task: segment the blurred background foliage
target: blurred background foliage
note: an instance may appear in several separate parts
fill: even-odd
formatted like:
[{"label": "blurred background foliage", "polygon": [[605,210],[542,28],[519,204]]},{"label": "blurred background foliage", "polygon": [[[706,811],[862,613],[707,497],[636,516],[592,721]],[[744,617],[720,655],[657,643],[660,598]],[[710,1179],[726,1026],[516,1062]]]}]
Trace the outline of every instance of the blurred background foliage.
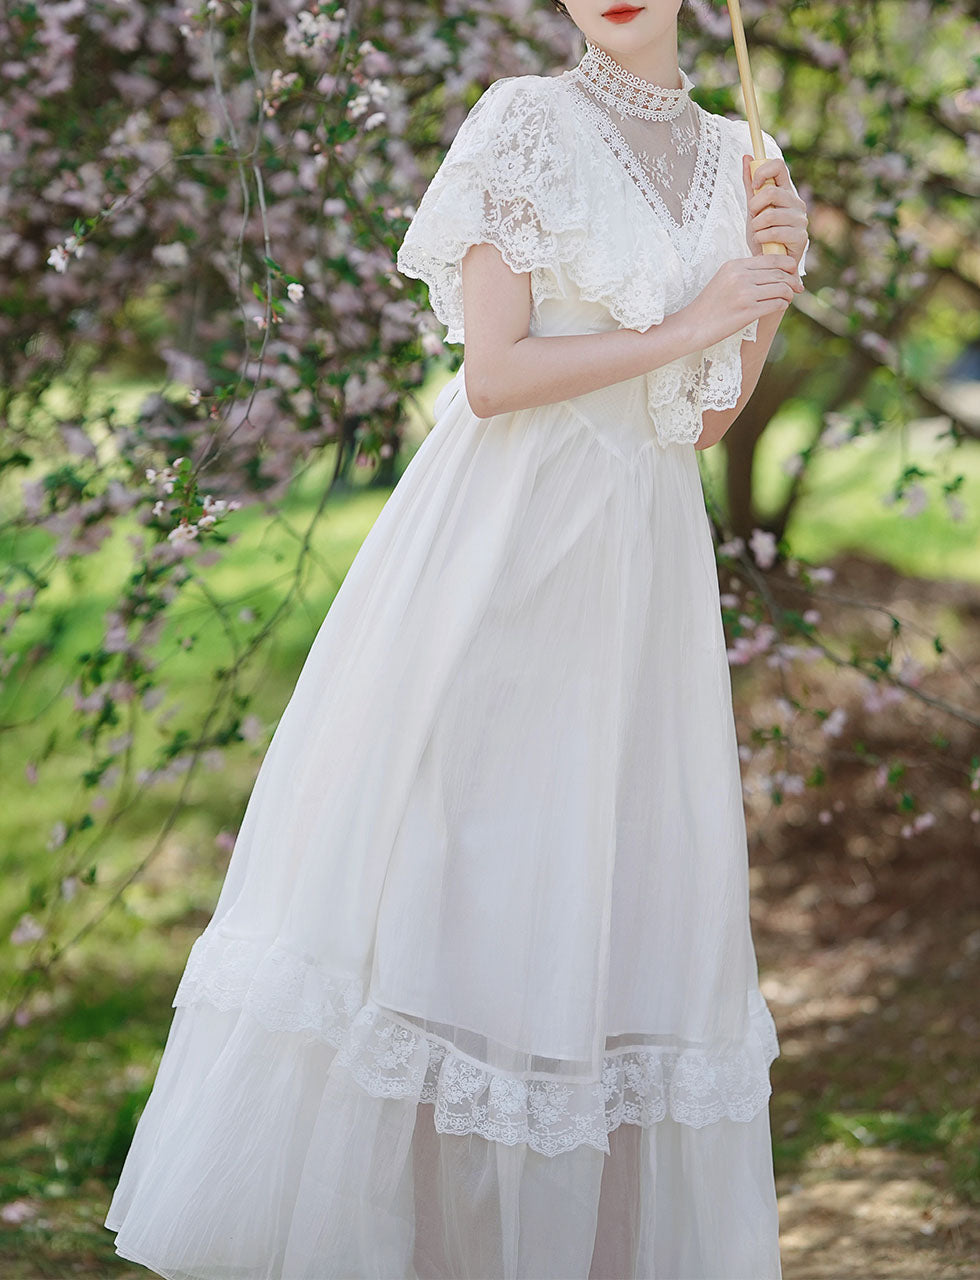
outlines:
[{"label": "blurred background foliage", "polygon": [[[361,541],[431,423],[434,397],[463,354],[445,346],[421,285],[398,275],[393,258],[418,199],[470,106],[501,75],[552,74],[579,60],[580,33],[543,0],[357,3],[220,0],[189,7],[149,0],[11,0],[0,16],[4,71],[0,133],[0,762],[1,1121],[0,1264],[9,1277],[124,1274],[101,1220],[168,1029],[171,997],[191,943],[208,919],[255,773],[319,624]],[[980,1123],[976,1109],[980,935],[977,858],[980,835],[980,305],[980,21],[970,3],[745,3],[743,8],[764,125],[778,140],[811,216],[807,292],[793,300],[754,396],[723,444],[699,455],[716,540],[752,843],[754,932],[783,1051],[774,1068],[773,1120],[788,1276],[968,1274],[980,1242]],[[682,11],[680,58],[707,109],[742,113],[726,5],[689,0]]]}]

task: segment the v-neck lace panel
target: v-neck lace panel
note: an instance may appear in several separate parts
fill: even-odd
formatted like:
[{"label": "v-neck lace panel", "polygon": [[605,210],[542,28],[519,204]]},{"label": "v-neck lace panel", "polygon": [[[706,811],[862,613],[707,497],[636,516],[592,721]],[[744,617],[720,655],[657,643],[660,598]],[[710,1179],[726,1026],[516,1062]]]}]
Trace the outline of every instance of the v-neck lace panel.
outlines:
[{"label": "v-neck lace panel", "polygon": [[694,267],[704,252],[703,233],[716,182],[721,151],[721,138],[717,119],[690,100],[682,114],[669,121],[648,121],[619,110],[614,104],[599,99],[591,92],[589,82],[573,68],[563,74],[576,106],[604,140],[658,218],[686,267]]}]

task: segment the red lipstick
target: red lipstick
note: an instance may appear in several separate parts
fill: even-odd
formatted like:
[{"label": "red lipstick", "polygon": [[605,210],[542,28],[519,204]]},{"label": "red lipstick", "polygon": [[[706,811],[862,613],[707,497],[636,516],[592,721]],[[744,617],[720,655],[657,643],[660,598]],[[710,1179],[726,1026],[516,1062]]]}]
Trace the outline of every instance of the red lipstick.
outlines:
[{"label": "red lipstick", "polygon": [[630,21],[642,11],[642,7],[622,4],[618,4],[603,12],[602,16],[615,23],[624,23]]}]

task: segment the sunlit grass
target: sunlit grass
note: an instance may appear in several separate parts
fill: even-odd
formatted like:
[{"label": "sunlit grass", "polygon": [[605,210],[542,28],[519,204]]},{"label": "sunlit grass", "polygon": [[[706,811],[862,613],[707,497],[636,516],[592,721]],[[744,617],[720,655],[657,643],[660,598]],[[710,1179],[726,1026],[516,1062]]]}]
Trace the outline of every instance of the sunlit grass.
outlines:
[{"label": "sunlit grass", "polygon": [[[787,538],[793,553],[819,564],[844,551],[856,551],[880,559],[906,575],[980,582],[980,450],[972,443],[954,450],[949,441],[936,440],[942,428],[934,419],[908,425],[904,430],[865,435],[836,449],[821,448],[808,468],[803,490],[788,527]],[[789,407],[767,429],[756,455],[753,478],[759,510],[764,514],[779,508],[791,482],[783,464],[809,442],[813,431],[806,410]],[[936,475],[923,481],[930,499],[920,515],[903,516],[904,501],[888,506],[881,499],[890,493],[905,467],[912,464]],[[722,447],[711,447],[702,456],[713,495],[723,498],[724,453]],[[962,472],[964,479],[958,495],[967,512],[960,523],[953,522],[941,497],[941,485]]]}]

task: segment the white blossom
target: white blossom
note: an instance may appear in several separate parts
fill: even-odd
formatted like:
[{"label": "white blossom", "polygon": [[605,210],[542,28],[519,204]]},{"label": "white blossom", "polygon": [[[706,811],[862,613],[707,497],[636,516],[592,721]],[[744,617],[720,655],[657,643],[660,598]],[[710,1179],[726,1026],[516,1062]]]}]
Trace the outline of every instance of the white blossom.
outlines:
[{"label": "white blossom", "polygon": [[294,282],[287,285],[287,294],[291,302],[298,303],[303,299],[304,293],[304,285]]},{"label": "white blossom", "polygon": [[182,520],[167,536],[167,540],[179,546],[188,544],[198,536],[198,530],[195,524]]},{"label": "white blossom", "polygon": [[187,265],[189,258],[186,245],[181,242],[177,241],[172,243],[155,245],[151,251],[153,259],[161,265],[167,267],[182,267]]}]

